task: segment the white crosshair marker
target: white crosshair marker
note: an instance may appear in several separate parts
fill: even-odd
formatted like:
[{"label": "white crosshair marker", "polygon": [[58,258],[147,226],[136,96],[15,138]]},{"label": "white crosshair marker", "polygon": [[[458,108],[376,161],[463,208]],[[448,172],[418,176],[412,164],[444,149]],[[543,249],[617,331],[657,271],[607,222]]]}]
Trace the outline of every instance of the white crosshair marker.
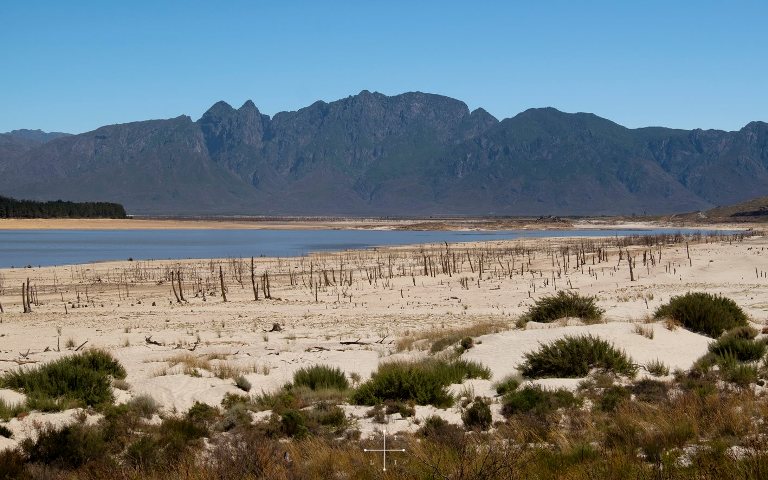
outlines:
[{"label": "white crosshair marker", "polygon": [[386,445],[386,441],[387,433],[386,426],[383,429],[383,445],[382,449],[364,449],[364,452],[381,452],[383,456],[383,471],[386,471],[386,460],[387,452],[405,452],[405,449],[387,449]]}]

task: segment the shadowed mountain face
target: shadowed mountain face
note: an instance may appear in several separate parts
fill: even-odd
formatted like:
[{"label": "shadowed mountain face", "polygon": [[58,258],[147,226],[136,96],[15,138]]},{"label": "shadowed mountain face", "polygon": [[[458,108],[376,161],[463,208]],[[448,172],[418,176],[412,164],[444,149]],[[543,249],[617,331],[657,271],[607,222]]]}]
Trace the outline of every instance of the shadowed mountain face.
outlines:
[{"label": "shadowed mountain face", "polygon": [[366,91],[332,103],[318,102],[295,112],[280,112],[272,118],[262,114],[250,100],[238,109],[219,101],[195,123],[188,117],[107,126],[85,134],[61,137],[45,142],[7,134],[0,135],[0,194],[39,200],[111,201],[123,203],[131,214],[237,214],[378,215],[489,214],[532,215],[662,213],[697,210],[745,200],[768,192],[768,124],[755,121],[737,132],[653,128],[629,129],[591,114],[567,114],[550,108],[532,109],[500,122],[482,109],[471,112],[463,102],[446,97],[415,92],[392,97]]}]

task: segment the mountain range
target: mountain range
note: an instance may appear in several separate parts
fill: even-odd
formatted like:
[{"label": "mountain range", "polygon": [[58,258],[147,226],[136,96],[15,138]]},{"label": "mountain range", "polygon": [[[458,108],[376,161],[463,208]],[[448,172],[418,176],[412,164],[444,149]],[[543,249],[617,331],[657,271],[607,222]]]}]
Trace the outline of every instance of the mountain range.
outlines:
[{"label": "mountain range", "polygon": [[709,209],[718,205],[736,203],[768,193],[768,123],[755,121],[738,131],[684,130],[655,127],[630,129],[590,113],[565,113],[552,108],[534,108],[500,121],[481,108],[470,111],[465,103],[448,97],[418,92],[390,96],[366,91],[331,103],[319,101],[297,111],[263,115],[250,99],[238,109],[219,101],[196,121],[187,116],[106,126],[78,135],[19,130],[0,135],[0,195],[35,200],[105,201],[122,203],[131,214],[181,215],[224,214],[273,215],[559,215],[658,214]]}]

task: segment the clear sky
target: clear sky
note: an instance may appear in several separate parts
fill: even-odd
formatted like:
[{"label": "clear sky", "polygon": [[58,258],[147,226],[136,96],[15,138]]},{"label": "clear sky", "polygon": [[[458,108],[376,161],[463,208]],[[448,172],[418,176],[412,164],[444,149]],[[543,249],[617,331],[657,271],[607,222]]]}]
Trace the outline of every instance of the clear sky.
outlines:
[{"label": "clear sky", "polygon": [[195,120],[214,102],[222,99],[237,107],[249,98],[266,114],[304,107],[319,99],[330,101],[368,90],[391,94],[418,90],[459,98],[471,108],[482,107],[501,119],[531,107],[552,106],[567,112],[589,111],[630,127],[657,125],[682,128],[738,129],[751,120],[768,121],[768,1],[649,0],[489,1],[304,1],[146,0],[117,1],[5,0],[0,5],[0,131],[29,128],[78,133],[106,124],[189,115]]}]

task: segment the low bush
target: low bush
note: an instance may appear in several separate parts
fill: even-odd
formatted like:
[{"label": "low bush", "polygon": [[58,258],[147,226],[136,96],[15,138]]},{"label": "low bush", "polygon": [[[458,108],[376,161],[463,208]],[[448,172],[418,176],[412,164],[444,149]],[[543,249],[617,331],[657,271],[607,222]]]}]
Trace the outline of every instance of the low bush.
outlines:
[{"label": "low bush", "polygon": [[489,405],[482,398],[476,398],[470,407],[466,409],[462,416],[462,420],[465,428],[472,430],[486,431],[492,426],[492,415]]},{"label": "low bush", "polygon": [[504,395],[517,389],[520,385],[520,381],[517,377],[513,376],[507,376],[495,384],[494,385],[495,390],[498,395]]},{"label": "low bush", "polygon": [[294,373],[293,382],[294,386],[305,386],[311,390],[332,389],[345,390],[349,388],[349,383],[343,372],[340,369],[324,365],[316,365],[299,369]]},{"label": "low bush", "polygon": [[766,349],[766,343],[761,340],[754,340],[758,332],[750,327],[738,327],[727,332],[709,345],[709,352],[718,357],[722,357],[728,355],[732,355],[738,362],[747,362],[758,361],[764,356]]},{"label": "low bush", "polygon": [[631,391],[637,400],[648,403],[657,404],[662,402],[668,399],[669,384],[656,380],[648,379],[644,379],[637,382],[631,386]]},{"label": "low bush", "polygon": [[758,382],[759,374],[757,367],[753,365],[745,364],[735,364],[723,369],[722,371],[724,379],[741,387],[745,387]]},{"label": "low bush", "polygon": [[246,392],[250,391],[250,390],[252,386],[251,384],[244,376],[240,375],[235,380],[235,385],[241,390]]},{"label": "low bush", "polygon": [[630,398],[630,392],[625,386],[615,385],[604,390],[596,403],[597,408],[602,411],[607,412],[615,411],[618,406],[624,401]]},{"label": "low bush", "polygon": [[28,439],[22,442],[22,447],[30,462],[40,463],[61,468],[76,468],[92,460],[98,459],[107,453],[107,443],[102,429],[96,426],[87,426],[80,423],[76,423],[59,428],[48,426],[39,431],[36,441]]},{"label": "low bush", "polygon": [[648,373],[654,376],[659,377],[669,375],[669,367],[660,360],[656,359],[656,360],[651,361],[646,365],[646,369]]},{"label": "low bush", "polygon": [[475,362],[464,360],[448,360],[433,358],[428,358],[416,362],[396,361],[381,364],[370,380],[360,385],[352,395],[352,403],[367,405],[374,405],[388,400],[403,401],[412,401],[420,405],[433,405],[439,407],[446,407],[453,404],[453,398],[446,390],[447,386],[472,378],[490,378],[490,369]]},{"label": "low bush", "polygon": [[282,414],[280,422],[283,433],[287,436],[301,438],[307,435],[308,431],[305,419],[301,412],[297,410],[288,410]]},{"label": "low bush", "polygon": [[140,395],[133,398],[125,404],[129,409],[131,411],[135,413],[140,417],[145,418],[150,418],[159,411],[160,406],[150,395]]},{"label": "low bush", "polygon": [[425,419],[424,424],[419,430],[418,433],[427,439],[446,445],[460,445],[465,436],[465,432],[458,426],[450,423],[438,416],[433,415]]},{"label": "low bush", "polygon": [[28,409],[21,403],[10,403],[0,398],[0,420],[6,421],[10,419],[15,417],[21,413],[26,411]]},{"label": "low bush", "polygon": [[8,388],[20,391],[26,394],[29,408],[49,411],[74,406],[94,406],[112,403],[114,399],[111,387],[111,378],[125,378],[126,374],[125,370],[109,353],[99,350],[91,350],[82,353],[62,358],[32,369],[21,369],[5,373],[0,378],[0,387]]},{"label": "low bush", "polygon": [[579,318],[588,323],[594,323],[599,321],[602,317],[604,311],[597,306],[595,297],[590,297],[582,296],[574,292],[567,292],[560,290],[557,295],[544,297],[536,301],[535,303],[522,318],[523,321],[530,321],[544,323],[549,323],[565,317],[574,317]]},{"label": "low bush", "polygon": [[205,429],[206,431],[210,429],[218,419],[221,413],[219,409],[204,403],[199,402],[195,402],[186,413],[185,418],[195,425],[197,425]]},{"label": "low bush", "polygon": [[316,424],[323,427],[329,427],[337,432],[341,432],[348,422],[345,413],[339,406],[329,404],[324,402],[320,402],[311,409],[303,412],[307,418],[309,424]]},{"label": "low bush", "polygon": [[26,459],[21,451],[17,449],[7,449],[0,451],[0,480],[9,480],[32,479],[31,475],[26,474]]},{"label": "low bush", "polygon": [[537,385],[528,385],[504,396],[502,400],[502,414],[508,417],[514,414],[521,413],[545,414],[558,409],[575,405],[579,403],[573,393],[564,389],[551,390],[546,390]]},{"label": "low bush", "polygon": [[720,336],[724,332],[739,327],[748,326],[748,320],[746,315],[740,307],[731,299],[702,292],[694,292],[679,296],[673,297],[668,303],[661,306],[656,310],[654,316],[658,318],[669,318],[691,331],[704,334],[713,338]]},{"label": "low bush", "polygon": [[548,344],[541,345],[539,350],[524,354],[525,361],[519,368],[523,376],[530,378],[575,378],[587,376],[592,369],[598,369],[628,376],[633,376],[637,370],[632,361],[624,352],[617,349],[610,343],[597,337],[590,336],[567,336]]},{"label": "low bush", "polygon": [[396,413],[400,414],[402,418],[412,417],[415,416],[415,408],[412,402],[406,402],[398,401],[388,400],[384,402],[385,414],[390,415]]}]

